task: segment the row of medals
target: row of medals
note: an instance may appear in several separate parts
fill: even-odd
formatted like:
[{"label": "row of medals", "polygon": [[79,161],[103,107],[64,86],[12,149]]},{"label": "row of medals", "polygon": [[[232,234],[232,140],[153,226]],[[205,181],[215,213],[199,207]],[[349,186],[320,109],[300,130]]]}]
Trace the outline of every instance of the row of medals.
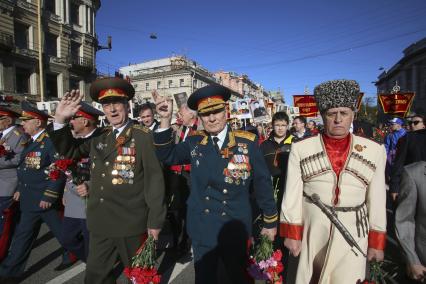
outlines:
[{"label": "row of medals", "polygon": [[[118,155],[115,160],[113,167],[113,169],[111,173],[113,177],[112,182],[113,185],[120,184],[133,184],[134,172],[136,159],[135,156],[135,152],[133,147],[131,147],[132,150],[122,155]],[[130,149],[128,147],[122,149]]]},{"label": "row of medals", "polygon": [[29,152],[25,158],[25,163],[28,168],[39,169],[40,169],[41,161],[41,152]]},{"label": "row of medals", "polygon": [[[236,185],[240,184],[242,179],[243,184],[250,176],[250,165],[248,159],[248,157],[244,155],[233,155],[231,160],[228,164],[226,169],[224,171],[225,178],[225,182],[232,184],[234,181]],[[240,151],[243,152],[244,154],[244,151]]]}]

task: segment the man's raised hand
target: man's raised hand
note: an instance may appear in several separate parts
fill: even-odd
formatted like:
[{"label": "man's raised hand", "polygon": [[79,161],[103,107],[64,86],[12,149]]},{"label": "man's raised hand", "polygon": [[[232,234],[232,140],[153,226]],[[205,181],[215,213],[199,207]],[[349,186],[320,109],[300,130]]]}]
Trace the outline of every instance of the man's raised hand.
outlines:
[{"label": "man's raised hand", "polygon": [[60,123],[64,123],[76,114],[80,107],[80,103],[84,95],[80,93],[79,90],[72,90],[72,91],[65,93],[58,105],[55,112],[55,122]]}]

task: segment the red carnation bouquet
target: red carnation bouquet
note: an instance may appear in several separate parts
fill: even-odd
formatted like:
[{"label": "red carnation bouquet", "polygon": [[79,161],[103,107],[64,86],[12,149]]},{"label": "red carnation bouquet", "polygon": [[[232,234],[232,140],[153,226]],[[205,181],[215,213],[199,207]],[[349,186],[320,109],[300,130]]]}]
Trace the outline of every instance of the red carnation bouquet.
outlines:
[{"label": "red carnation bouquet", "polygon": [[132,259],[131,267],[127,267],[124,269],[124,273],[128,279],[130,279],[133,284],[155,284],[160,283],[161,277],[155,267],[155,260],[156,256],[155,251],[155,241],[153,237],[149,236],[138,250],[135,255]]},{"label": "red carnation bouquet", "polygon": [[48,176],[48,178],[55,181],[59,179],[61,177],[61,173],[65,174],[68,180],[72,178],[72,172],[71,167],[74,163],[75,162],[71,159],[60,159],[58,160],[57,160],[48,167],[49,168],[45,170],[45,172]]},{"label": "red carnation bouquet", "polygon": [[260,240],[253,253],[249,259],[249,265],[247,269],[248,272],[251,277],[256,280],[265,280],[269,283],[276,284],[282,284],[283,282],[282,276],[280,275],[284,269],[284,267],[281,261],[282,257],[282,253],[280,249],[273,251],[273,243],[267,236],[261,235]]},{"label": "red carnation bouquet", "polygon": [[6,160],[9,160],[13,158],[15,154],[13,151],[7,150],[7,149],[4,145],[0,145],[0,158],[3,157],[5,157]]}]

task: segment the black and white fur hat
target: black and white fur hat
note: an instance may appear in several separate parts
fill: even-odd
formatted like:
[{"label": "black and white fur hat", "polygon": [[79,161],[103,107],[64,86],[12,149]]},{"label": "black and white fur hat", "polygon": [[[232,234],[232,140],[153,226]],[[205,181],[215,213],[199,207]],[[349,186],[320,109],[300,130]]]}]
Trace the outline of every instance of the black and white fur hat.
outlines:
[{"label": "black and white fur hat", "polygon": [[314,92],[314,96],[320,113],[324,113],[326,111],[331,108],[342,107],[348,107],[355,111],[356,107],[356,103],[360,92],[359,84],[353,80],[342,79],[337,80],[333,80],[324,82],[315,87]]}]

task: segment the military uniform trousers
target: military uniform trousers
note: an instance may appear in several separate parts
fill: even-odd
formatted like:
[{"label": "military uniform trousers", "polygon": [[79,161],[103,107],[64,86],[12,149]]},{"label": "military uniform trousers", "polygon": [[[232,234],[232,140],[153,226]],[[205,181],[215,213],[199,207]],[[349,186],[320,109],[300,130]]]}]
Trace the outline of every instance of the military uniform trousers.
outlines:
[{"label": "military uniform trousers", "polygon": [[13,201],[12,198],[12,196],[0,196],[0,233],[0,237],[2,234],[5,221],[4,210],[5,210],[10,207]]},{"label": "military uniform trousers", "polygon": [[13,277],[18,277],[22,275],[34,241],[36,240],[39,226],[41,221],[45,222],[56,239],[60,240],[60,235],[62,227],[62,223],[58,212],[54,209],[49,209],[47,210],[34,212],[32,211],[21,211],[21,216],[15,232],[9,253],[5,260],[2,263],[0,267],[0,276]]},{"label": "military uniform trousers", "polygon": [[[195,283],[198,284],[231,284],[253,283],[246,271],[247,265],[247,249],[248,241],[246,235],[233,232],[233,234],[227,234],[219,238],[227,238],[223,240],[215,247],[209,246],[193,241],[192,243],[194,255]],[[239,226],[239,222],[231,222],[232,226]]]},{"label": "military uniform trousers", "polygon": [[85,262],[87,261],[88,252],[89,244],[89,234],[86,223],[86,219],[80,218],[73,218],[64,216],[63,221],[61,235],[61,242],[64,248],[69,251],[75,254],[77,258]]},{"label": "military uniform trousers", "polygon": [[143,235],[130,236],[126,237],[107,237],[98,235],[90,232],[89,236],[90,240],[89,253],[87,261],[85,280],[86,284],[116,284],[116,277],[113,272],[113,268],[118,259],[122,262],[123,266],[127,267],[131,265],[131,259],[136,253],[136,252],[142,243]]}]

